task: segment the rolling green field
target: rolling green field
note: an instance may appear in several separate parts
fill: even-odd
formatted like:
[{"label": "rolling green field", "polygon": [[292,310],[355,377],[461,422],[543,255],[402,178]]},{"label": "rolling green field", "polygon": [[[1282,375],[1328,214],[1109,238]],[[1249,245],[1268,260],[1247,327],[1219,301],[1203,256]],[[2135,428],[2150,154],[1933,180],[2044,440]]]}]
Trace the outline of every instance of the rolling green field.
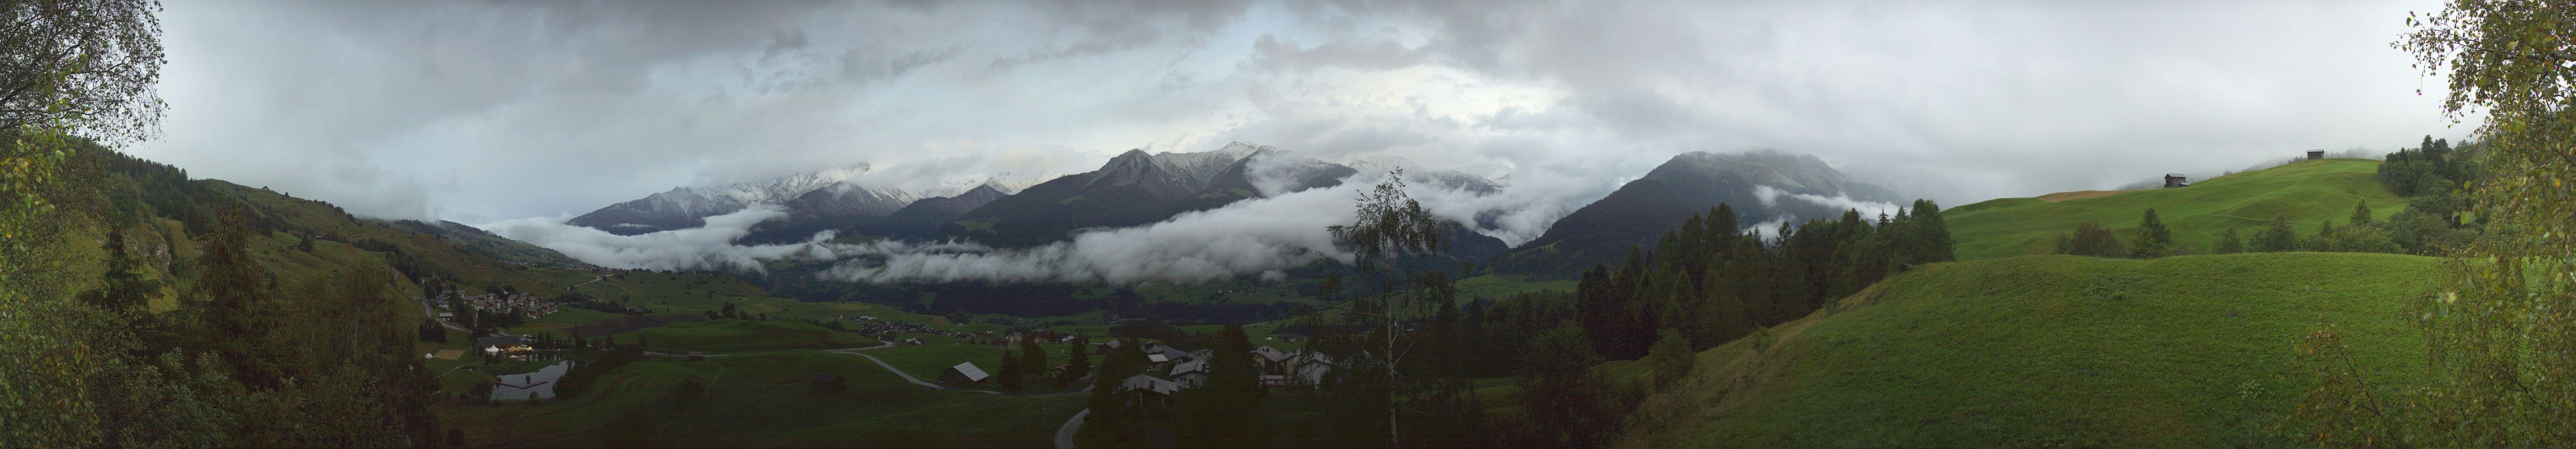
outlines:
[{"label": "rolling green field", "polygon": [[1507,275],[1496,274],[1472,277],[1460,280],[1454,284],[1460,298],[1506,298],[1514,295],[1539,291],[1551,291],[1570,292],[1574,291],[1578,282],[1570,279],[1562,280],[1536,280],[1524,275]]},{"label": "rolling green field", "polygon": [[2286,444],[2298,437],[2272,429],[2314,383],[2295,358],[2298,339],[2328,320],[2339,326],[2360,365],[2399,385],[2421,376],[2426,347],[2401,310],[2421,289],[2434,259],[2406,255],[2298,252],[2187,256],[2140,260],[2044,255],[1926,265],[1876,285],[1828,310],[1698,354],[1696,372],[1678,389],[1657,395],[1638,411],[1644,422],[1621,447],[2218,447]]},{"label": "rolling green field", "polygon": [[2183,188],[2138,190],[2096,197],[2053,202],[2034,198],[1996,199],[1944,210],[1942,215],[1954,239],[1960,261],[2053,252],[2053,236],[2070,231],[2083,222],[2097,222],[2113,230],[2124,242],[2134,237],[2142,212],[2154,207],[2179,246],[2195,253],[2206,253],[2223,232],[2234,227],[2243,238],[2268,225],[2275,214],[2286,214],[2300,235],[2314,234],[2321,219],[2345,224],[2356,202],[2367,202],[2378,220],[2402,210],[2406,200],[2391,193],[2375,179],[2379,161],[2363,159],[2331,159],[2301,162],[2205,180]]},{"label": "rolling green field", "polygon": [[631,342],[643,337],[649,351],[700,351],[710,353],[727,353],[769,351],[787,349],[828,349],[861,347],[877,345],[878,341],[861,335],[833,331],[802,322],[786,321],[749,321],[733,319],[720,319],[703,322],[679,323],[645,329],[618,335],[618,341]]},{"label": "rolling green field", "polygon": [[[675,448],[919,447],[926,448],[1047,447],[1055,428],[1082,407],[1087,395],[1006,395],[934,390],[910,384],[861,357],[810,350],[792,350],[694,360],[654,358],[620,367],[581,397],[525,404],[440,403],[434,406],[446,424],[465,430],[468,445],[479,447],[604,447],[606,436],[645,434]],[[686,378],[704,384],[706,396],[683,407],[674,400],[673,388]],[[844,377],[846,390],[818,394],[810,388],[817,373]],[[621,423],[631,412],[635,418]]]}]

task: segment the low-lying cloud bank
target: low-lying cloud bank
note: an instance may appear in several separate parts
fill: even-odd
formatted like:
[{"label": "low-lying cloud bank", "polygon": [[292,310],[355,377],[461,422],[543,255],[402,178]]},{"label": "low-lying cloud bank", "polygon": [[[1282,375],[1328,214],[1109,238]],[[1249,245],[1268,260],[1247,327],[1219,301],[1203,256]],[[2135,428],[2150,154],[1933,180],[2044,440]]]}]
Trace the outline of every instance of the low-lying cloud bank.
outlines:
[{"label": "low-lying cloud bank", "polygon": [[1182,214],[1167,221],[1136,227],[1082,231],[1068,241],[1024,249],[992,248],[974,244],[951,242],[930,244],[884,241],[861,245],[823,244],[843,261],[822,275],[830,279],[872,283],[971,281],[1029,282],[1060,281],[1098,281],[1121,284],[1149,281],[1202,282],[1256,273],[1275,280],[1283,271],[1326,258],[1348,262],[1351,256],[1337,247],[1325,227],[1351,222],[1358,183],[1339,187],[1315,189],[1241,201],[1220,208]]},{"label": "low-lying cloud bank", "polygon": [[[1872,219],[1881,214],[1898,215],[1903,206],[1885,202],[1857,200],[1843,194],[1828,197],[1820,195],[1789,193],[1767,185],[1757,185],[1753,193],[1765,208],[1779,208],[1779,199],[1787,198],[1825,207],[1835,211],[1857,210],[1866,219]],[[1778,237],[1779,228],[1784,224],[1815,217],[1802,217],[1784,213],[1771,220],[1750,225],[1743,231],[1753,231],[1767,239]]]},{"label": "low-lying cloud bank", "polygon": [[566,224],[573,215],[505,220],[475,226],[500,236],[555,250],[579,260],[608,268],[662,270],[719,269],[762,271],[760,261],[798,256],[828,235],[820,235],[804,244],[736,246],[732,241],[748,234],[751,226],[760,222],[787,216],[781,207],[773,205],[756,205],[740,211],[706,218],[706,226],[626,236],[591,228]]},{"label": "low-lying cloud bank", "polygon": [[[925,242],[886,240],[864,243],[829,243],[834,234],[825,231],[797,244],[744,246],[731,243],[759,222],[786,216],[778,207],[764,205],[706,219],[705,227],[623,236],[565,223],[569,216],[507,220],[478,226],[501,236],[560,251],[571,257],[606,267],[633,269],[712,269],[760,271],[763,260],[836,261],[818,276],[828,279],[876,283],[977,281],[1000,282],[1204,282],[1254,274],[1273,281],[1284,277],[1284,271],[1326,259],[1348,263],[1352,255],[1337,247],[1325,227],[1352,222],[1355,202],[1362,191],[1386,179],[1384,173],[1359,173],[1338,186],[1272,194],[1208,210],[1186,213],[1150,225],[1080,231],[1067,241],[1029,248],[998,248],[962,241]],[[1415,183],[1407,191],[1437,212],[1444,198],[1481,198]]]}]

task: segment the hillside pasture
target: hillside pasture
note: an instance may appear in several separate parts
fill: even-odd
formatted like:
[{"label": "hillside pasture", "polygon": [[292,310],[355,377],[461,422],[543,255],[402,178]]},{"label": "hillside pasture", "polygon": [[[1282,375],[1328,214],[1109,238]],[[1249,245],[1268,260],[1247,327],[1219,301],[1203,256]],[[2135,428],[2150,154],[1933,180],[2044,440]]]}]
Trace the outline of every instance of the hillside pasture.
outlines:
[{"label": "hillside pasture", "polygon": [[2330,323],[2343,333],[2356,361],[2386,387],[2408,385],[2422,375],[2425,345],[2402,309],[2424,288],[2434,259],[2405,255],[2297,252],[2190,256],[2137,260],[2048,255],[1934,264],[1902,274],[1809,316],[1697,354],[1696,370],[1679,387],[1652,397],[1639,411],[1640,423],[1621,447],[2232,447],[2285,445],[2299,441],[2298,430],[2274,428],[2315,383],[2295,349],[2301,337]]},{"label": "hillside pasture", "polygon": [[2285,215],[2300,235],[2314,235],[2320,221],[2331,220],[2345,225],[2356,203],[2367,203],[2377,221],[2401,211],[2407,200],[2391,193],[2376,180],[2378,161],[2365,159],[2331,159],[2299,162],[2268,169],[2233,174],[2195,183],[2188,187],[2139,190],[2093,195],[2077,191],[2036,198],[2005,198],[1950,208],[1941,213],[1956,243],[1955,252],[1960,261],[2054,252],[2054,238],[2086,222],[2096,222],[2114,231],[2124,242],[2134,238],[2144,210],[2154,208],[2184,253],[2207,253],[2226,230],[2235,228],[2243,239],[2269,224],[2275,215]]}]

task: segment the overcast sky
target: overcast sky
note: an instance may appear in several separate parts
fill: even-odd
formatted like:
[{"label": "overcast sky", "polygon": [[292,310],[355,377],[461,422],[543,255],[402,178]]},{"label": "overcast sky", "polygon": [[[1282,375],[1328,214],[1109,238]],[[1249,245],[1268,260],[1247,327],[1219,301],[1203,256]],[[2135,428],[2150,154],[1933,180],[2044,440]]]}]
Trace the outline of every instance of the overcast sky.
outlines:
[{"label": "overcast sky", "polygon": [[922,174],[1084,172],[1126,149],[1192,152],[1245,140],[1313,157],[1398,156],[1432,168],[1508,169],[1519,197],[1577,204],[1597,198],[1679,152],[1766,149],[1815,154],[1860,176],[1946,203],[2116,186],[2166,172],[2209,172],[2289,157],[2305,149],[2396,148],[2427,134],[2455,138],[2467,132],[2438,115],[2439,81],[2421,79],[2391,42],[2409,11],[2431,11],[2437,2],[1546,2],[1294,2],[1170,1],[994,2],[395,2],[195,0],[166,5],[163,136],[129,151],[209,176],[332,202],[365,216],[471,222],[575,214],[682,185],[718,184],[863,162]]}]

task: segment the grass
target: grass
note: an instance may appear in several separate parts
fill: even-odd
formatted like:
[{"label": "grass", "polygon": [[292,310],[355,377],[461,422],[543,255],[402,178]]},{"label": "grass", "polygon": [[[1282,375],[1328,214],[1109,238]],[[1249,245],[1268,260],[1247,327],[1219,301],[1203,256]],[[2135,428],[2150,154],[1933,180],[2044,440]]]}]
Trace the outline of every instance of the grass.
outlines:
[{"label": "grass", "polygon": [[2326,321],[2339,325],[2359,364],[2397,385],[2422,376],[2423,340],[2401,312],[2406,300],[2421,291],[2433,259],[2404,255],[2303,252],[2191,256],[2138,260],[2046,255],[1928,265],[1873,286],[1831,309],[1698,354],[1696,371],[1680,388],[1656,395],[1638,413],[1645,421],[1622,447],[2210,447],[2285,444],[2298,440],[2270,429],[2314,384],[2295,354],[2297,340]]},{"label": "grass", "polygon": [[[872,355],[901,370],[925,381],[936,383],[944,370],[962,362],[971,362],[989,374],[999,375],[1002,348],[986,345],[927,345],[923,346],[909,346],[867,351]],[[1048,353],[1048,361],[1041,369],[1066,363],[1070,360],[1066,352],[1070,345],[1052,344],[1042,344],[1042,348]],[[1087,353],[1096,365],[1102,357],[1098,350]],[[1048,388],[1032,386],[1029,391],[1042,391]],[[992,385],[986,384],[979,387],[990,389]]]},{"label": "grass", "polygon": [[644,329],[619,335],[617,340],[631,342],[643,337],[649,351],[700,351],[708,353],[731,353],[769,351],[787,349],[827,349],[861,347],[877,345],[877,340],[855,334],[833,331],[806,323],[789,321],[749,321],[733,319],[720,319],[703,322],[680,323]]},{"label": "grass", "polygon": [[2082,222],[2097,222],[2115,231],[2125,241],[2134,238],[2143,211],[2154,207],[2178,245],[2192,252],[2207,252],[2226,229],[2235,228],[2243,239],[2266,226],[2276,214],[2286,214],[2301,235],[2314,234],[2320,221],[2329,219],[2345,225],[2356,201],[2368,203],[2377,221],[2402,210],[2405,200],[2391,193],[2375,179],[2379,161],[2363,159],[2332,159],[2302,162],[2211,179],[2182,188],[2140,190],[2111,195],[2054,202],[2031,198],[1998,199],[1947,209],[1942,215],[1954,238],[1958,259],[1973,260],[2053,252],[2055,236],[2072,230]]},{"label": "grass", "polygon": [[[525,404],[475,405],[444,403],[435,406],[444,422],[465,430],[469,445],[518,442],[497,447],[597,447],[605,426],[626,413],[642,413],[654,434],[680,448],[919,447],[1045,447],[1058,424],[1081,408],[1086,395],[1019,396],[932,390],[908,383],[861,357],[810,350],[793,350],[689,361],[668,359],[641,361],[620,368],[580,398]],[[706,396],[682,409],[667,394],[683,379],[695,379],[706,386]],[[811,392],[810,381],[817,373],[843,376],[847,390],[821,394]]]}]

